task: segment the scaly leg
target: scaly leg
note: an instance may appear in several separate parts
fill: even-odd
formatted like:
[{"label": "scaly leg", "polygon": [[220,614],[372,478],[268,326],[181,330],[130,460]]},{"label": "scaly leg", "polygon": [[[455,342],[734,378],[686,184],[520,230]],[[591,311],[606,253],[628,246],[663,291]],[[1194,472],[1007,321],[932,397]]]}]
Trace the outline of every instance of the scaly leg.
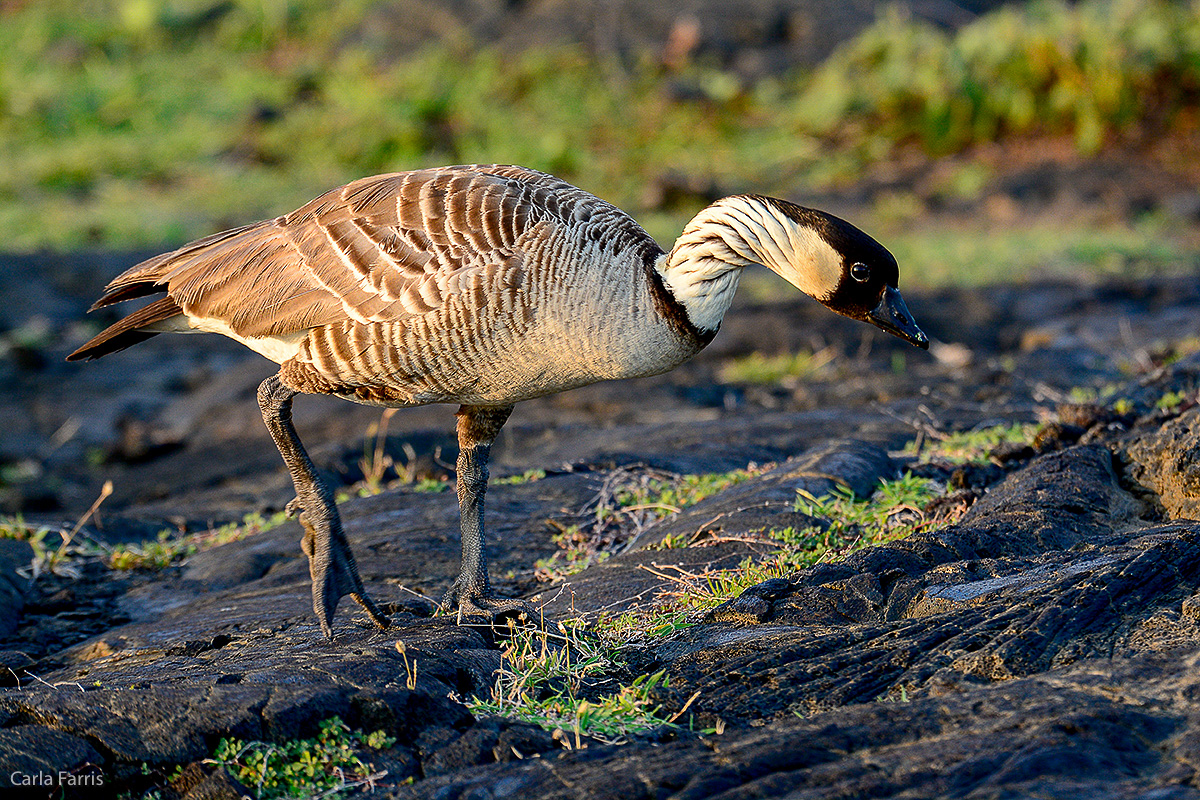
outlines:
[{"label": "scaly leg", "polygon": [[300,521],[305,530],[302,547],[309,560],[314,610],[325,636],[332,639],[331,622],[340,597],[348,595],[361,605],[379,628],[387,628],[391,622],[379,610],[364,590],[351,549],[345,537],[332,493],[316,473],[314,465],[301,444],[291,420],[292,399],[296,393],[282,384],[277,374],[263,381],[258,390],[258,399],[265,423],[290,473],[297,496],[288,506],[288,510],[301,509]]},{"label": "scaly leg", "polygon": [[442,610],[448,611],[457,607],[460,623],[464,616],[483,615],[494,618],[510,612],[521,612],[533,618],[533,607],[521,600],[496,598],[493,594],[489,582],[486,554],[484,550],[484,516],[483,505],[488,477],[488,460],[492,443],[512,411],[512,405],[504,407],[461,406],[458,413],[457,429],[460,451],[457,463],[457,492],[460,508],[462,555],[460,575],[441,603]]}]

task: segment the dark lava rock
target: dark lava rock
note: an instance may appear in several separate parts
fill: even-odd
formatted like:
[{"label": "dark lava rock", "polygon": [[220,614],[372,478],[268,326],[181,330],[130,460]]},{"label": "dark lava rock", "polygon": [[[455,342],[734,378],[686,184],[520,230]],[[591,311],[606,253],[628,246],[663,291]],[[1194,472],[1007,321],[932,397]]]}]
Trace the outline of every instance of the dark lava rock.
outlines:
[{"label": "dark lava rock", "polygon": [[194,762],[183,769],[179,776],[172,780],[169,787],[173,795],[167,795],[174,800],[240,800],[251,795],[251,790],[235,779],[222,767]]},{"label": "dark lava rock", "polygon": [[1178,417],[1135,437],[1125,445],[1123,455],[1127,461],[1126,476],[1149,491],[1170,519],[1200,519],[1200,408],[1192,408]]},{"label": "dark lava rock", "polygon": [[[751,589],[709,616],[713,622],[729,621],[728,609],[749,606],[763,626],[732,631],[720,626],[711,633],[699,625],[657,650],[673,679],[672,692],[678,700],[700,691],[695,710],[720,709],[721,719],[753,719],[871,700],[895,692],[920,695],[928,682],[992,681],[1032,674],[1064,660],[1104,653],[1144,615],[1180,604],[1200,579],[1200,527],[1174,526],[1131,535],[1119,533],[1131,504],[1116,484],[1107,449],[1083,446],[1042,458],[1012,477],[973,507],[958,525],[865,550],[833,565],[821,565],[798,574],[787,591],[776,581]],[[1096,543],[1083,552],[1075,548],[1086,540]]]},{"label": "dark lava rock", "polygon": [[29,580],[19,575],[18,570],[30,566],[34,556],[32,547],[26,542],[9,539],[0,539],[0,636],[7,636],[16,630],[24,607]]},{"label": "dark lava rock", "polygon": [[[1056,283],[911,295],[909,301],[931,333],[970,357],[942,361],[890,342],[805,302],[738,306],[710,351],[675,373],[523,403],[496,447],[496,475],[546,469],[544,479],[494,485],[488,493],[489,548],[495,584],[508,595],[541,593],[548,621],[622,612],[679,594],[673,575],[727,567],[771,553],[765,529],[813,524],[794,504],[798,490],[817,495],[845,485],[862,494],[909,468],[961,490],[944,502],[970,508],[956,523],[761,583],[669,636],[648,637],[619,654],[622,663],[585,688],[589,698],[645,672],[664,670],[671,679],[654,697],[680,727],[652,732],[618,747],[469,712],[462,699],[491,692],[507,632],[460,625],[430,609],[457,573],[459,552],[455,496],[398,487],[339,505],[367,587],[393,617],[393,628],[377,632],[347,603],[326,642],[312,617],[308,574],[295,521],[206,551],[160,573],[114,574],[96,557],[75,560],[79,577],[44,575],[32,586],[14,572],[33,558],[28,544],[0,542],[0,720],[0,785],[11,794],[14,774],[99,776],[107,794],[153,790],[165,797],[229,797],[244,790],[205,760],[220,737],[281,741],[312,734],[330,715],[397,741],[371,758],[383,777],[375,793],[392,797],[736,798],[741,797],[1196,798],[1200,788],[1200,522],[1194,522],[1197,412],[1187,407],[1200,383],[1200,356],[1128,380],[1129,365],[1153,363],[1128,343],[1200,337],[1200,289],[1186,276],[1088,287]],[[82,515],[104,476],[119,486],[87,532],[99,542],[152,538],[161,528],[202,530],[255,511],[278,510],[291,498],[287,478],[260,425],[253,391],[265,368],[235,347],[154,341],[86,371],[67,372],[54,354],[0,400],[12,428],[0,432],[1,457],[34,463],[62,506]],[[532,566],[559,551],[553,533],[589,508],[609,469],[640,464],[683,472],[721,472],[753,461],[774,466],[642,532],[627,549],[557,585],[538,585]],[[1006,451],[1003,466],[914,465],[901,449],[916,435],[1047,418],[1058,405],[1061,415],[1029,446]],[[305,399],[296,415],[320,467],[336,482],[354,480],[375,410]],[[823,347],[842,341],[836,368],[787,390],[720,385],[720,360],[751,352]],[[445,469],[448,409],[412,409],[396,416],[386,452],[423,470]],[[1127,414],[1063,405],[1073,388],[1122,383]],[[84,455],[114,450],[130,420],[144,433],[134,459],[95,468]],[[78,436],[46,455],[45,441],[69,419],[85,420]],[[100,796],[94,788],[60,783],[37,795]],[[1176,408],[1157,408],[1166,391],[1185,398]]]},{"label": "dark lava rock", "polygon": [[555,757],[473,769],[394,790],[392,798],[472,798],[526,797],[574,799],[679,797],[688,799],[780,797],[815,798],[878,797],[1064,798],[1077,797],[1197,798],[1196,773],[1200,751],[1195,710],[1200,691],[1200,654],[1148,654],[1126,661],[1093,660],[1041,675],[933,698],[859,704],[809,718],[788,717],[766,727],[728,730],[721,735],[651,747],[606,748],[565,753]]},{"label": "dark lava rock", "polygon": [[[85,737],[72,735],[45,725],[19,722],[12,724],[10,715],[10,724],[0,729],[0,764],[8,791],[21,790],[23,794],[49,796],[59,787],[69,788],[72,780],[79,777],[80,791],[68,793],[75,796],[83,796],[108,782],[100,768],[103,758]],[[100,776],[94,780],[85,780],[94,776]],[[69,776],[65,781],[59,776]]]},{"label": "dark lava rock", "polygon": [[[260,606],[252,617],[225,610],[250,599],[245,583],[197,596],[190,606],[126,626],[60,655],[63,666],[0,696],[2,769],[95,770],[114,781],[145,764],[156,770],[201,761],[219,736],[273,740],[309,735],[329,716],[396,737],[396,744],[378,757],[395,773],[382,781],[394,797],[648,797],[670,792],[685,797],[898,795],[1000,797],[1118,788],[1122,797],[1173,786],[1171,797],[1195,796],[1200,718],[1200,523],[1145,524],[1135,515],[1140,506],[1119,486],[1108,449],[1093,444],[1048,453],[992,488],[956,525],[893,542],[753,587],[682,632],[629,655],[642,669],[665,669],[672,680],[660,693],[663,707],[693,728],[720,731],[694,738],[648,737],[617,748],[592,743],[582,751],[565,751],[562,739],[519,722],[474,717],[450,697],[487,691],[500,664],[500,640],[489,630],[456,626],[451,619],[409,617],[385,633],[343,624],[334,643],[325,642],[307,615]],[[886,453],[859,442],[821,448],[756,477],[765,496],[796,480],[874,481],[896,469]],[[192,766],[176,795],[221,797],[239,790],[224,775]],[[717,504],[740,504],[756,495],[743,484]],[[29,749],[48,736],[62,742],[45,756]],[[515,509],[501,501],[498,528],[508,530]],[[553,481],[539,491],[559,502]],[[360,509],[378,515],[378,497]]]},{"label": "dark lava rock", "polygon": [[650,665],[672,675],[665,708],[689,712],[692,726],[725,730],[697,741],[583,751],[532,761],[470,769],[396,790],[395,797],[722,797],[1012,797],[1017,796],[1200,797],[1200,604],[1200,524],[1137,525],[1134,502],[1118,485],[1107,449],[1093,446],[1054,452],[1008,478],[953,527],[856,553],[842,562],[759,584],[654,650]]}]

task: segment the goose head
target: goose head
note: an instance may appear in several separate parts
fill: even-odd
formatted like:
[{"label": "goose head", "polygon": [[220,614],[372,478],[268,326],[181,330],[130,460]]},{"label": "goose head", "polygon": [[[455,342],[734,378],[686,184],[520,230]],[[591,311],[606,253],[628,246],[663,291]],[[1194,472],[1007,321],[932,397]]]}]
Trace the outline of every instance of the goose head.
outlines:
[{"label": "goose head", "polygon": [[686,227],[662,267],[665,281],[688,311],[697,327],[714,331],[730,302],[741,268],[757,262],[771,270],[836,313],[871,324],[918,347],[928,348],[929,340],[915,322],[897,288],[898,266],[890,252],[866,233],[836,216],[774,198],[755,195],[740,195],[723,198],[702,211]]}]

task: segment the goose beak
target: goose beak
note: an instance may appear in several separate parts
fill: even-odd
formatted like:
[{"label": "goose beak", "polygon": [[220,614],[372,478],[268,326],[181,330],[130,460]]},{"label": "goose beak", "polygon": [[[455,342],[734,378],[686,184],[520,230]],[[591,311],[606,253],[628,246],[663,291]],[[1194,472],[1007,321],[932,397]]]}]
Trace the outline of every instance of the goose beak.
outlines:
[{"label": "goose beak", "polygon": [[869,313],[867,320],[881,329],[897,336],[922,349],[929,349],[929,339],[918,327],[910,314],[902,297],[896,288],[887,286],[877,307]]}]

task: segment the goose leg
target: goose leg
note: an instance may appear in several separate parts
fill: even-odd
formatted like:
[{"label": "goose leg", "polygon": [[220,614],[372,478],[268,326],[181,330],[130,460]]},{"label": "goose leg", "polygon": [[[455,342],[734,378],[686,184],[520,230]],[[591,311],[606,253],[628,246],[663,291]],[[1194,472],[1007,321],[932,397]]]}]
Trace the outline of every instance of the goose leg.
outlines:
[{"label": "goose leg", "polygon": [[457,492],[460,508],[462,555],[460,575],[441,603],[442,610],[448,611],[457,607],[459,620],[469,615],[485,615],[493,618],[511,612],[521,612],[533,617],[533,608],[522,600],[496,598],[493,594],[489,583],[487,559],[484,549],[484,516],[483,505],[488,477],[488,461],[491,445],[513,409],[512,405],[504,407],[461,406],[458,412],[457,432],[460,448],[457,464]]},{"label": "goose leg", "polygon": [[319,477],[292,424],[291,409],[295,392],[283,385],[277,374],[263,381],[258,390],[258,399],[265,423],[290,473],[297,496],[288,506],[288,511],[302,510],[299,519],[305,531],[301,547],[308,557],[312,582],[313,607],[325,637],[332,639],[331,622],[340,597],[348,595],[361,605],[379,628],[387,628],[390,623],[364,591],[352,551],[345,537],[332,493]]}]

